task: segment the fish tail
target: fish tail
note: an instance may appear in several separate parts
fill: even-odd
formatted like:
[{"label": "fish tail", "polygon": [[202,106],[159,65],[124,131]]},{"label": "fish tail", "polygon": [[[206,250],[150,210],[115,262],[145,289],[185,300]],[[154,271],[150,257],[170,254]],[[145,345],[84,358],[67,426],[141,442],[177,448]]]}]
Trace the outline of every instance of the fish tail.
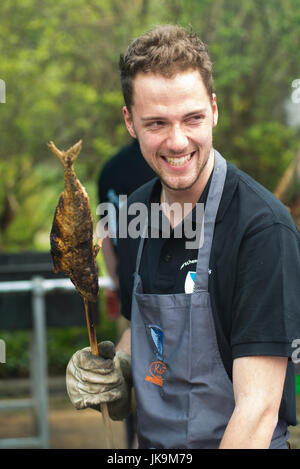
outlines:
[{"label": "fish tail", "polygon": [[61,162],[65,168],[69,167],[70,168],[73,164],[77,158],[81,150],[82,144],[82,140],[80,140],[66,151],[62,151],[60,150],[55,146],[54,142],[50,141],[51,142],[47,144],[50,149],[57,157]]}]

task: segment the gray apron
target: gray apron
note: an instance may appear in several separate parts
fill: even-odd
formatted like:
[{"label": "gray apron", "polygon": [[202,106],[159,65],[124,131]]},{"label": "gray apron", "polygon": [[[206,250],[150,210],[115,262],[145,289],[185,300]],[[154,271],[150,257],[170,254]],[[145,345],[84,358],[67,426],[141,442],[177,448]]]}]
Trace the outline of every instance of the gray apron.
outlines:
[{"label": "gray apron", "polygon": [[[215,164],[204,215],[204,245],[199,249],[194,290],[192,294],[144,294],[139,269],[144,242],[144,235],[141,239],[137,256],[133,293],[131,329],[132,339],[132,369],[137,409],[137,430],[140,448],[166,449],[171,448],[181,449],[205,448],[209,449],[218,448],[235,405],[232,383],[228,376],[223,364],[218,347],[208,288],[208,275],[210,254],[216,217],[225,181],[227,166],[223,157],[215,150]],[[272,439],[271,448],[287,448],[287,427],[284,421],[279,421]]]}]

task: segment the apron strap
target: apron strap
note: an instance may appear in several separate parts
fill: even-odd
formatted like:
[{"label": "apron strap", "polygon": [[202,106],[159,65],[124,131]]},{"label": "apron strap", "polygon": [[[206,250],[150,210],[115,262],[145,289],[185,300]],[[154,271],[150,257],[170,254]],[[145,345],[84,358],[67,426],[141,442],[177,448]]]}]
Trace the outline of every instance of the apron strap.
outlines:
[{"label": "apron strap", "polygon": [[199,248],[198,254],[196,278],[194,288],[194,292],[204,291],[208,291],[209,268],[209,264],[211,249],[214,233],[215,221],[223,191],[226,176],[227,168],[226,160],[214,149],[215,161],[213,173],[206,204],[204,214],[204,242],[201,248]]},{"label": "apron strap", "polygon": [[135,272],[138,273],[139,273],[139,269],[142,255],[143,248],[144,246],[144,242],[148,228],[148,215],[145,219],[144,223],[144,227],[142,233],[141,238],[138,249],[136,260],[136,267]]}]

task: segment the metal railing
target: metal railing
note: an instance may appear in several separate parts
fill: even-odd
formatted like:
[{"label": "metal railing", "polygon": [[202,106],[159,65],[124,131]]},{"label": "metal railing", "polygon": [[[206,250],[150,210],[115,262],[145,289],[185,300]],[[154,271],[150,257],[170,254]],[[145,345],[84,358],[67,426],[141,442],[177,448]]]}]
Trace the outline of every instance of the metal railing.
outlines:
[{"label": "metal railing", "polygon": [[[20,438],[6,438],[0,439],[0,448],[49,448],[48,400],[47,365],[46,326],[46,306],[45,297],[47,293],[56,290],[75,290],[73,283],[68,279],[45,279],[37,275],[30,280],[0,282],[0,294],[4,294],[26,292],[32,292],[32,308],[33,322],[31,346],[30,361],[31,399],[5,399],[0,400],[0,411],[19,409],[31,409],[35,422],[36,436]],[[110,277],[99,277],[99,284],[102,289],[107,288],[113,288],[114,284]]]}]

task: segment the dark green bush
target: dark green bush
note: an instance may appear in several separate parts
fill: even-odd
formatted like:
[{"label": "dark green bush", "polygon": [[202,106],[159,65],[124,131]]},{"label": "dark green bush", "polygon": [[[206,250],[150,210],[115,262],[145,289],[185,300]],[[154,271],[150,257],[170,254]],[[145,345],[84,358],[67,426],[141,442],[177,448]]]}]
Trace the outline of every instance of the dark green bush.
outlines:
[{"label": "dark green bush", "polygon": [[[83,327],[56,328],[48,328],[46,331],[47,347],[48,375],[57,375],[64,374],[66,366],[70,358],[75,351],[84,347],[89,346],[89,342],[87,328]],[[0,365],[0,378],[24,377],[28,377],[30,373],[31,333],[32,332],[19,330],[15,331],[8,331],[0,330],[0,338],[5,341],[6,347],[6,363]],[[98,341],[109,340],[116,342],[117,336],[116,327],[116,323],[111,321],[107,318],[105,310],[101,307],[104,298],[100,298],[99,325],[97,325],[96,330]]]}]

